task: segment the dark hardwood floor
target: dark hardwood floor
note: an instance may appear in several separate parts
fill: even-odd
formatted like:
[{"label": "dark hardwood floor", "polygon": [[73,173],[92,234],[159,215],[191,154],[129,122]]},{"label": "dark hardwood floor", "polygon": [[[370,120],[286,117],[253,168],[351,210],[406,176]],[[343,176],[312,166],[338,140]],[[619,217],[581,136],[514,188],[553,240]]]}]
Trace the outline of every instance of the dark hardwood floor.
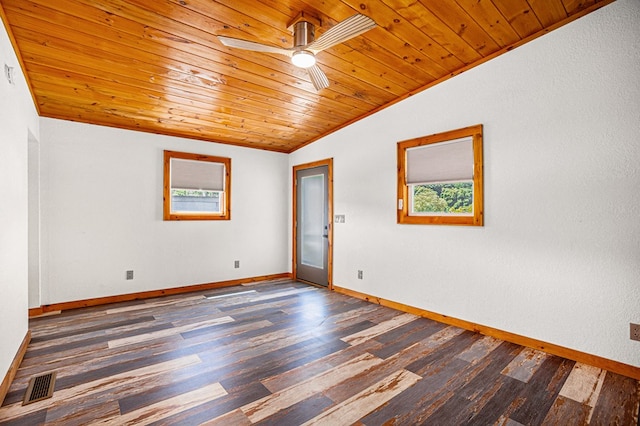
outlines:
[{"label": "dark hardwood floor", "polygon": [[[32,339],[21,366],[0,411],[0,424],[33,425],[124,425],[240,425],[261,424],[284,425],[315,424],[338,425],[426,424],[431,425],[637,425],[640,394],[638,381],[596,368],[324,290],[288,280],[74,310],[31,320]],[[53,398],[23,406],[22,401],[30,377],[52,371],[58,373]]]}]

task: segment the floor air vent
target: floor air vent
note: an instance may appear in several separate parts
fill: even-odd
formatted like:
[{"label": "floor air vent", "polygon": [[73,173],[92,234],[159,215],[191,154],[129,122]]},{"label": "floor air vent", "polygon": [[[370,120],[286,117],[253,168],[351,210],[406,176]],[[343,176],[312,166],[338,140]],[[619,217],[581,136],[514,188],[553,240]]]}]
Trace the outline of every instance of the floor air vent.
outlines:
[{"label": "floor air vent", "polygon": [[24,405],[30,404],[38,401],[52,397],[55,383],[56,373],[54,372],[49,373],[31,378],[24,397],[23,404]]}]

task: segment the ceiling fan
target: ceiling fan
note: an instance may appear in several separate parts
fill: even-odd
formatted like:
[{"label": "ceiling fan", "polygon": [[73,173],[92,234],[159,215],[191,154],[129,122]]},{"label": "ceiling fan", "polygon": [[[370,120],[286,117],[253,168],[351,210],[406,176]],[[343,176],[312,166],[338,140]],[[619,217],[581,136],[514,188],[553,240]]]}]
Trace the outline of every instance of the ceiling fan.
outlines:
[{"label": "ceiling fan", "polygon": [[234,38],[218,35],[217,37],[224,46],[253,51],[279,54],[287,56],[295,66],[307,69],[312,83],[317,91],[329,86],[329,81],[324,73],[316,64],[315,55],[324,50],[353,38],[375,27],[376,23],[370,18],[361,14],[356,14],[337,24],[328,30],[316,40],[315,35],[315,25],[302,13],[301,18],[293,24],[293,32],[294,48],[285,48]]}]

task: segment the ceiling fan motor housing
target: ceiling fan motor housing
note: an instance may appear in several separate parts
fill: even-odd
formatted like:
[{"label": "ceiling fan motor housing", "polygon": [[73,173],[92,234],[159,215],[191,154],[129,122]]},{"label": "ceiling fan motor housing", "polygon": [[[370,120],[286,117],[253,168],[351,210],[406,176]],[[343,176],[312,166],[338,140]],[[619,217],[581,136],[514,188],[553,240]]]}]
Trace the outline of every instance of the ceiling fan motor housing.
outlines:
[{"label": "ceiling fan motor housing", "polygon": [[312,23],[305,21],[299,21],[294,24],[294,47],[303,47],[307,45],[315,40],[315,27]]}]

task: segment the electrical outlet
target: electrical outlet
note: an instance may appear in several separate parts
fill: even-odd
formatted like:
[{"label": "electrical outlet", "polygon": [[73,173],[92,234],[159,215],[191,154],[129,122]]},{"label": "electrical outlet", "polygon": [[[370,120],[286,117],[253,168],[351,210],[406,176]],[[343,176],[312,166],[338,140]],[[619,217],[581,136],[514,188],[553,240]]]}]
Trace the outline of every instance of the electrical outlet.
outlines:
[{"label": "electrical outlet", "polygon": [[357,278],[359,279],[363,279],[363,272],[362,270],[358,270],[357,273]]},{"label": "electrical outlet", "polygon": [[640,341],[640,324],[638,324],[630,323],[630,338],[631,340]]},{"label": "electrical outlet", "polygon": [[235,260],[234,263],[234,268],[239,268],[240,266],[240,262],[239,260]]},{"label": "electrical outlet", "polygon": [[126,273],[126,280],[133,280],[134,275],[134,271],[132,270],[127,270]]}]

